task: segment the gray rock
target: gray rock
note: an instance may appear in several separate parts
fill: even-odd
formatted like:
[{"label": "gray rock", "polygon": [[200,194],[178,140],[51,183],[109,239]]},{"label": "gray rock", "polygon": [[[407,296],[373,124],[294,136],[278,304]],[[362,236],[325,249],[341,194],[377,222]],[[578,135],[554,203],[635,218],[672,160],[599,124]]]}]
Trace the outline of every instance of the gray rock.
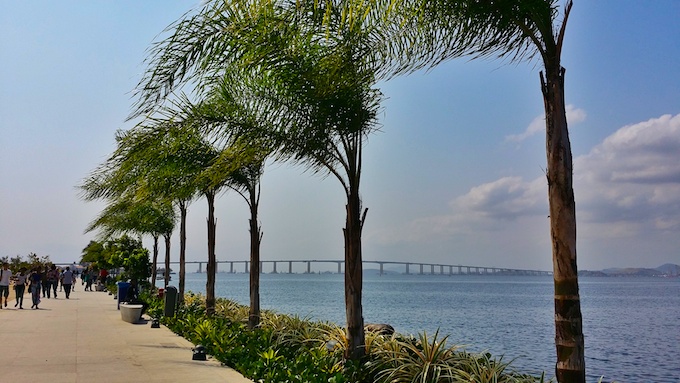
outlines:
[{"label": "gray rock", "polygon": [[368,331],[376,333],[380,335],[385,335],[390,336],[394,334],[395,332],[394,328],[391,325],[387,324],[381,324],[369,323],[364,326],[365,331]]}]

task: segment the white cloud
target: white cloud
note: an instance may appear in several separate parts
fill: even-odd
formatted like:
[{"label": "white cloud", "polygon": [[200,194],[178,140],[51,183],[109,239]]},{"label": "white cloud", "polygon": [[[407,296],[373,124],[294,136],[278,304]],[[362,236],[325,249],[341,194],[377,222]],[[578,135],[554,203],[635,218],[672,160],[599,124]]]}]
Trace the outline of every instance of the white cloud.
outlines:
[{"label": "white cloud", "polygon": [[454,209],[460,211],[494,219],[513,220],[520,216],[531,215],[547,211],[545,202],[547,191],[545,179],[539,178],[527,183],[521,177],[505,177],[495,181],[474,187],[466,194],[455,199],[451,204]]},{"label": "white cloud", "polygon": [[[621,128],[592,149],[590,153],[574,160],[574,183],[580,232],[584,238],[600,241],[617,239],[634,240],[639,237],[643,241],[649,235],[677,232],[680,228],[680,115],[664,116]],[[513,231],[521,236],[522,229],[518,223],[531,219],[535,222],[542,222],[547,216],[547,186],[544,176],[528,181],[518,177],[505,177],[473,187],[467,193],[452,200],[449,211],[440,215],[418,218],[401,228],[393,228],[373,236],[381,243],[423,242],[452,236],[484,232]]]},{"label": "white cloud", "polygon": [[601,182],[611,182],[617,184],[647,184],[680,183],[680,124],[680,116],[665,115],[660,117],[636,124],[624,127],[605,139],[604,142],[592,149],[590,153],[579,160],[576,165],[585,168],[589,174]]},{"label": "white cloud", "polygon": [[[533,119],[532,121],[523,133],[519,134],[506,136],[505,141],[520,142],[534,135],[545,131],[545,116],[544,114]],[[569,124],[575,124],[584,121],[586,117],[586,112],[582,109],[577,108],[572,105],[567,105],[566,108],[567,120]]]},{"label": "white cloud", "polygon": [[665,115],[647,121],[621,128],[591,150],[589,154],[575,159],[575,191],[585,213],[583,217],[586,222],[613,225],[636,225],[639,233],[648,230],[680,230],[680,116]]},{"label": "white cloud", "polygon": [[391,243],[422,242],[456,236],[472,235],[477,236],[482,232],[497,232],[526,218],[547,218],[547,188],[545,178],[540,178],[530,181],[526,181],[519,177],[505,177],[495,181],[474,187],[466,194],[456,198],[449,203],[450,211],[441,215],[418,218],[399,228],[392,228],[371,233],[371,238],[383,244]]}]

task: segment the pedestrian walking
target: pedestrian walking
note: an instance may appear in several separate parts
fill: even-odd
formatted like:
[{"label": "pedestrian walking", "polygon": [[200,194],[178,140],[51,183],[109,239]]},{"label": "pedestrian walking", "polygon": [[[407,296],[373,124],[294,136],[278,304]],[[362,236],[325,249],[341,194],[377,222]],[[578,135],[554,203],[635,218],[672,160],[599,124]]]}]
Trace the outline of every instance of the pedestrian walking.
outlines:
[{"label": "pedestrian walking", "polygon": [[4,307],[7,307],[7,303],[9,294],[9,290],[10,280],[12,276],[12,272],[9,269],[9,264],[6,262],[4,262],[0,271],[0,310],[3,304],[2,299],[4,296]]},{"label": "pedestrian walking", "polygon": [[85,269],[81,275],[81,279],[83,284],[85,285],[84,290],[85,291],[92,291],[92,286],[93,278],[92,271],[88,269]]},{"label": "pedestrian walking", "polygon": [[[57,297],[57,289],[59,281],[59,272],[57,269],[56,265],[52,264],[47,274],[47,279],[49,284],[48,287],[48,291],[51,287],[55,300]],[[49,295],[49,290],[48,292],[48,297]]]},{"label": "pedestrian walking", "polygon": [[67,266],[65,270],[62,274],[62,281],[63,289],[67,300],[70,298],[71,288],[73,284],[74,280],[74,276],[69,267]]},{"label": "pedestrian walking", "polygon": [[51,294],[50,283],[48,277],[49,272],[50,270],[48,266],[45,266],[44,271],[41,272],[42,294],[43,298],[47,297],[49,299],[51,298]]},{"label": "pedestrian walking", "polygon": [[24,295],[26,284],[28,277],[26,273],[26,268],[22,266],[14,277],[15,285],[14,283],[15,295],[15,307],[19,306],[18,309],[23,309],[23,305]]},{"label": "pedestrian walking", "polygon": [[89,291],[93,291],[92,288],[92,286],[95,281],[97,277],[97,275],[95,271],[94,270],[90,270],[88,274],[88,278],[86,286],[88,287]]},{"label": "pedestrian walking", "polygon": [[74,292],[76,289],[78,274],[77,270],[74,265],[72,272],[73,278],[72,276],[72,281],[71,292]]},{"label": "pedestrian walking", "polygon": [[40,301],[41,295],[41,274],[39,268],[35,267],[32,271],[29,277],[30,286],[29,287],[32,297],[32,304],[31,309],[39,309],[38,305],[40,304],[41,300]]}]

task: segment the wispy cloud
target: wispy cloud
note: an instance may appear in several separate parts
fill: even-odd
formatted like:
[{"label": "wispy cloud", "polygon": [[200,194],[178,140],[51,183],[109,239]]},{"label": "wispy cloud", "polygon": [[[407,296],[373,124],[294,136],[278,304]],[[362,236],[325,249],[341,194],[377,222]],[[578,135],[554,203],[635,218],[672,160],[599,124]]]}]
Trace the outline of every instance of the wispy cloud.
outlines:
[{"label": "wispy cloud", "polygon": [[[541,115],[533,119],[532,121],[523,133],[519,134],[506,136],[505,140],[512,142],[521,142],[534,135],[545,131],[545,115]],[[586,118],[586,112],[582,109],[577,108],[572,105],[567,105],[566,108],[567,119],[569,124],[575,124],[584,121]]]}]

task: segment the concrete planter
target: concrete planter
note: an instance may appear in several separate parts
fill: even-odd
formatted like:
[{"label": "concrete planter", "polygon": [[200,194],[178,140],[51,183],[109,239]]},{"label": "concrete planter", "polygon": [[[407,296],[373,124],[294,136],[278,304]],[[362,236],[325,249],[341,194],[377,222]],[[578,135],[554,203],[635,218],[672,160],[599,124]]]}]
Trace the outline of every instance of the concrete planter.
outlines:
[{"label": "concrete planter", "polygon": [[142,310],[143,306],[140,304],[129,304],[121,303],[120,306],[121,319],[126,322],[130,323],[134,323],[138,322],[141,318]]}]

